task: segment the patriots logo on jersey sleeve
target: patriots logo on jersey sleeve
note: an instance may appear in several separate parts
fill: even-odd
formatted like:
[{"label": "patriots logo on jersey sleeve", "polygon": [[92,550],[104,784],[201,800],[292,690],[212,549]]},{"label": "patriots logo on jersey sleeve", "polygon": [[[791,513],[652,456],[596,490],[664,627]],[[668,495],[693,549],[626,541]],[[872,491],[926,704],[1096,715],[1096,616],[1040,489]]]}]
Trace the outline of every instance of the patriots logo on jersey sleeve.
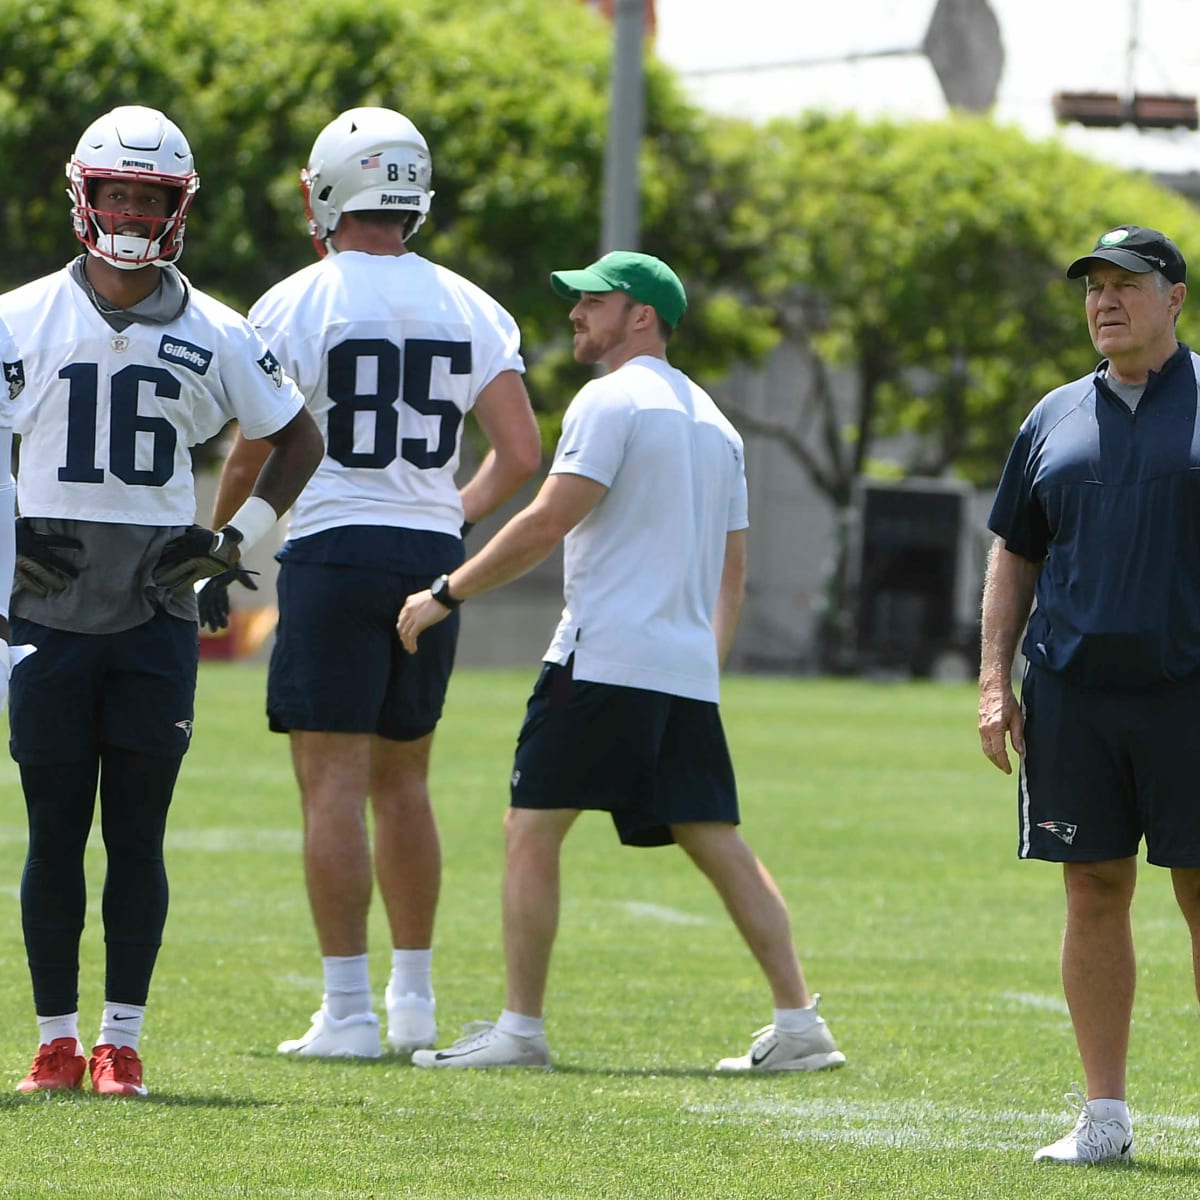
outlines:
[{"label": "patriots logo on jersey sleeve", "polygon": [[19,360],[13,363],[3,362],[4,378],[8,386],[10,399],[15,400],[24,389],[25,381],[23,362]]},{"label": "patriots logo on jersey sleeve", "polygon": [[281,389],[283,381],[283,373],[281,365],[271,351],[267,351],[261,358],[257,360],[257,364],[273,381],[276,387]]}]

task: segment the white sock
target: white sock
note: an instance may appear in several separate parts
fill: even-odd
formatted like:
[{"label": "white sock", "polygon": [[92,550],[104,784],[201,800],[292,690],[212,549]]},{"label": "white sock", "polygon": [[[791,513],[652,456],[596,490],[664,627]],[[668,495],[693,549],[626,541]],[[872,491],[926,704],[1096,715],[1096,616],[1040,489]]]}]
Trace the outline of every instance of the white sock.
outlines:
[{"label": "white sock", "polygon": [[392,968],[388,987],[393,995],[397,997],[413,994],[431,1001],[434,997],[431,977],[432,953],[431,949],[392,949]]},{"label": "white sock", "polygon": [[106,1000],[103,1011],[97,1045],[113,1045],[117,1047],[128,1047],[137,1050],[146,1009],[145,1006],[122,1004]]},{"label": "white sock", "polygon": [[332,1018],[341,1020],[352,1015],[372,1011],[367,954],[351,956],[326,956],[322,958],[325,993],[323,999],[323,1006]]},{"label": "white sock", "polygon": [[46,1017],[38,1016],[37,1021],[39,1033],[39,1045],[46,1045],[59,1038],[69,1037],[75,1039],[80,1054],[82,1054],[82,1045],[79,1040],[78,1029],[78,1011],[67,1014]]},{"label": "white sock", "polygon": [[496,1028],[502,1032],[515,1036],[526,1038],[536,1037],[544,1034],[544,1018],[533,1017],[515,1013],[504,1008],[496,1023]]},{"label": "white sock", "polygon": [[788,1033],[802,1033],[809,1029],[817,1019],[817,1013],[815,1007],[792,1009],[775,1009],[773,1022],[777,1031]]},{"label": "white sock", "polygon": [[1118,1120],[1126,1129],[1131,1128],[1131,1121],[1127,1101],[1107,1098],[1098,1098],[1087,1102],[1087,1108],[1094,1118],[1101,1121]]}]

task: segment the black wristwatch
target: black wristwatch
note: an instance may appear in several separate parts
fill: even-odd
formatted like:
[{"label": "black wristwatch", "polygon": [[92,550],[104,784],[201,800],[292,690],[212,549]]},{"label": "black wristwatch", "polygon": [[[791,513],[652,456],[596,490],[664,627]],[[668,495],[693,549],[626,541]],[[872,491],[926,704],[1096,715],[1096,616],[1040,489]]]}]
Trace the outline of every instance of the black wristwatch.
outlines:
[{"label": "black wristwatch", "polygon": [[434,580],[430,586],[430,593],[433,598],[448,609],[453,610],[459,607],[462,602],[450,593],[448,575],[444,574]]}]

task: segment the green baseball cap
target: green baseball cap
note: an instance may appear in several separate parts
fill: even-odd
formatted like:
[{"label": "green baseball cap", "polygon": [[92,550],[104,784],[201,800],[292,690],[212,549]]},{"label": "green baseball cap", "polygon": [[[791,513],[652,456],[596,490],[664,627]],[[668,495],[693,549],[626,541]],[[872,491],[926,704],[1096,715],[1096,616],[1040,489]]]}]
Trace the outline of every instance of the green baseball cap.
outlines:
[{"label": "green baseball cap", "polygon": [[671,267],[654,256],[632,251],[612,251],[584,269],[554,271],[550,276],[553,289],[559,295],[569,299],[577,299],[581,293],[599,293],[622,291],[636,301],[653,307],[659,316],[674,330],[688,306],[684,285]]}]

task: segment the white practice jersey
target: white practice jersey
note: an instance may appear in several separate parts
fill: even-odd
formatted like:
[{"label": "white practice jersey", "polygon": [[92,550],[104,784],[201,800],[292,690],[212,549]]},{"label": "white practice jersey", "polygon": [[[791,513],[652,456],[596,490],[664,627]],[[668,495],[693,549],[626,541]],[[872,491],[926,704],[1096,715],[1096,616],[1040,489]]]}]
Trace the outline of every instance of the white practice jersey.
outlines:
[{"label": "white practice jersey", "polygon": [[299,412],[304,401],[254,329],[236,311],[191,288],[183,314],[164,325],[133,323],[119,334],[107,323],[66,269],[0,296],[0,320],[7,322],[23,355],[25,388],[16,401],[14,428],[21,438],[18,503],[22,515],[150,526],[186,526],[196,519],[190,447],[211,438],[235,417],[248,437],[261,437],[277,432]]},{"label": "white practice jersey", "polygon": [[544,659],[562,664],[574,653],[573,677],[715,702],[719,696],[719,667],[713,622],[724,563],[727,533],[748,527],[748,502],[741,437],[704,390],[660,358],[641,356],[583,387],[568,407],[550,474],[578,474],[609,488],[599,504],[566,537],[564,555],[565,610]]},{"label": "white practice jersey", "polygon": [[458,535],[464,518],[454,476],[459,464],[463,420],[481,392],[501,371],[524,372],[518,328],[509,314],[483,290],[458,275],[415,254],[388,256],[346,251],[324,258],[272,287],[253,307],[249,316],[299,386],[325,438],[326,454],[293,509],[289,533],[292,539],[347,525],[383,525]]},{"label": "white practice jersey", "polygon": [[[0,318],[0,371],[2,375],[0,382],[0,429],[13,429],[17,399],[24,387],[24,368],[20,353],[10,331]],[[7,469],[0,466],[0,482],[7,476]]]}]

